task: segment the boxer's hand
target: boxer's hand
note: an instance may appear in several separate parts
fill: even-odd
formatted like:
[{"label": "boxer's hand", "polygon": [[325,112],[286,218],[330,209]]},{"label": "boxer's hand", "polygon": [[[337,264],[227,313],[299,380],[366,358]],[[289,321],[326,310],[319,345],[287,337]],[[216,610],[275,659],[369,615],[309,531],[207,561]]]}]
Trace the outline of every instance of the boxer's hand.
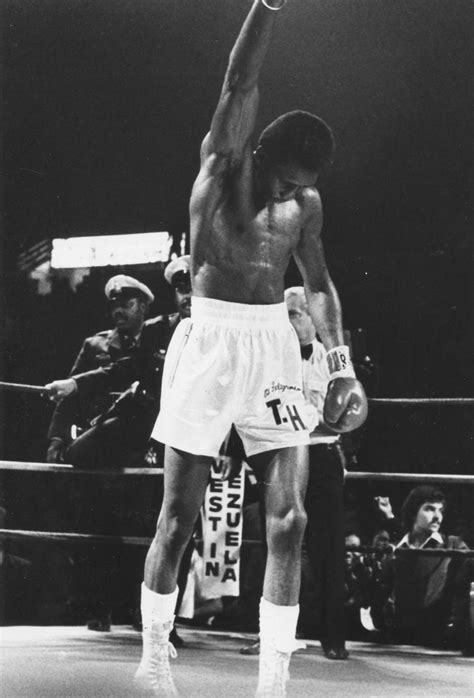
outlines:
[{"label": "boxer's hand", "polygon": [[49,391],[49,398],[54,401],[57,402],[77,392],[77,382],[72,378],[67,379],[54,381],[48,384],[44,387]]},{"label": "boxer's hand", "polygon": [[50,444],[47,451],[46,460],[47,463],[57,463],[62,462],[62,455],[64,448],[64,443],[62,439],[54,437],[56,438],[51,439]]},{"label": "boxer's hand", "polygon": [[349,432],[361,426],[366,420],[368,408],[367,399],[364,389],[360,382],[356,378],[346,377],[335,377],[329,384],[324,405],[324,420],[331,429],[339,433]]}]

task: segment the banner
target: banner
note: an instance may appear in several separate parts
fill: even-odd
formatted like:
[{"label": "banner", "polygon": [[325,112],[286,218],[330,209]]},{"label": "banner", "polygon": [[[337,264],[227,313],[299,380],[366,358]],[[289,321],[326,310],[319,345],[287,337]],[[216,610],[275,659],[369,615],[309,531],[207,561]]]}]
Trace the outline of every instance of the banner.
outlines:
[{"label": "banner", "polygon": [[203,537],[202,594],[203,598],[214,598],[224,596],[239,596],[240,590],[239,578],[240,566],[240,552],[242,537],[242,511],[244,491],[244,468],[242,467],[240,473],[231,481],[221,479],[223,464],[222,460],[218,460],[212,467],[210,481],[206,493],[204,505],[201,512]]}]

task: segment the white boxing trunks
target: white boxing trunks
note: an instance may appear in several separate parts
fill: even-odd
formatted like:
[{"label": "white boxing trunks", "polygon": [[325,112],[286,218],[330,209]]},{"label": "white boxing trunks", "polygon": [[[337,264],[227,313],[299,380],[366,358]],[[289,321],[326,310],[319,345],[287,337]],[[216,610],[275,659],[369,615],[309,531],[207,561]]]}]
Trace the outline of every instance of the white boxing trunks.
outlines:
[{"label": "white boxing trunks", "polygon": [[182,320],[175,331],[169,346],[164,367],[160,412],[151,438],[192,454],[216,457],[233,423],[241,438],[248,457],[269,450],[309,443],[309,433],[304,423],[305,405],[302,389],[302,365],[298,340],[289,320],[286,304],[249,305],[193,296],[191,318]]}]

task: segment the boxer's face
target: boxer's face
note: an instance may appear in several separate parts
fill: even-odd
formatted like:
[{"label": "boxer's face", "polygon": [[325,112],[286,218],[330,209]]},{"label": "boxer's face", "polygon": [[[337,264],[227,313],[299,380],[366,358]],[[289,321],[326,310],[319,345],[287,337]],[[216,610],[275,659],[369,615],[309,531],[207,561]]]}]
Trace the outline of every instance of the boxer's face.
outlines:
[{"label": "boxer's face", "polygon": [[307,170],[295,163],[278,164],[270,162],[264,153],[260,153],[256,159],[261,185],[266,196],[271,202],[278,203],[289,201],[297,197],[306,188],[315,186],[318,178],[318,173]]},{"label": "boxer's face", "polygon": [[442,502],[426,502],[419,508],[413,527],[414,532],[426,535],[430,535],[435,532],[439,531],[443,519],[444,511],[444,506]]},{"label": "boxer's face", "polygon": [[274,165],[268,172],[267,179],[270,197],[273,201],[278,203],[288,201],[295,198],[299,194],[306,188],[313,187],[316,183],[317,179],[317,175],[295,165],[287,164],[289,165]]}]

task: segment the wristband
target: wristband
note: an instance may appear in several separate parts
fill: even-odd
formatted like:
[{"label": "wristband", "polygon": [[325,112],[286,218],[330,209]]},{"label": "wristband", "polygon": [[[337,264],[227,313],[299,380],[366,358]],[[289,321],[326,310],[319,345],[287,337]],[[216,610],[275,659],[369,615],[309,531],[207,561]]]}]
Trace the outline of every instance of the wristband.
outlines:
[{"label": "wristband", "polygon": [[281,10],[286,3],[286,0],[282,0],[281,6],[277,7],[270,6],[266,0],[261,0],[261,3],[268,9],[272,11],[277,11]]},{"label": "wristband", "polygon": [[344,345],[340,346],[334,347],[327,352],[326,357],[328,367],[331,378],[336,377],[345,377],[356,378],[350,354],[349,347]]}]

